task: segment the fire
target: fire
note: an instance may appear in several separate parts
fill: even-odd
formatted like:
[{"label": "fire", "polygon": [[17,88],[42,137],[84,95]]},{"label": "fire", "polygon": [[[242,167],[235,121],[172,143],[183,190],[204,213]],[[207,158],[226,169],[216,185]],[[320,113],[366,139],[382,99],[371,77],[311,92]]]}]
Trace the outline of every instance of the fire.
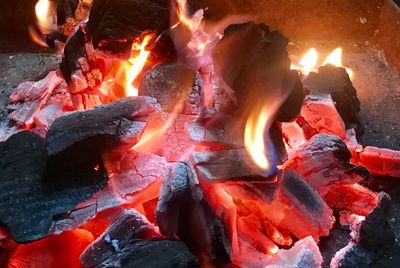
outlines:
[{"label": "fire", "polygon": [[353,72],[350,68],[344,67],[343,63],[342,62],[342,57],[343,49],[339,47],[337,48],[331,52],[331,53],[327,58],[323,64],[323,65],[330,64],[331,64],[337,67],[341,67],[345,68],[351,79],[352,77],[353,79]]},{"label": "fire", "polygon": [[253,110],[248,119],[246,124],[244,136],[245,147],[255,163],[262,169],[265,170],[269,168],[270,164],[266,156],[265,144],[264,137],[264,132],[268,122],[270,118],[270,114],[266,106],[264,106],[261,111]]},{"label": "fire", "polygon": [[33,41],[42,46],[47,46],[43,39],[42,35],[47,34],[53,31],[57,30],[57,24],[56,7],[55,3],[49,0],[39,0],[35,6],[36,23],[37,27],[36,30],[33,26],[28,27],[28,31]]},{"label": "fire", "polygon": [[150,55],[150,51],[146,51],[146,47],[150,42],[154,36],[149,34],[144,37],[141,44],[134,43],[132,47],[132,52],[137,52],[139,49],[139,54],[131,56],[131,57],[128,61],[125,66],[126,80],[125,88],[126,96],[138,96],[138,88],[132,85],[132,84],[139,75],[143,69],[147,61],[148,56]]},{"label": "fire", "polygon": [[204,11],[201,9],[196,12],[192,17],[189,14],[189,12],[187,6],[187,1],[185,0],[177,0],[176,5],[177,3],[176,13],[177,11],[178,22],[174,24],[171,28],[173,29],[177,27],[180,23],[181,24],[185,25],[193,34],[196,30],[198,30],[202,22],[204,14]]},{"label": "fire", "polygon": [[[315,48],[311,48],[303,57],[299,62],[298,65],[294,64],[291,65],[291,69],[297,70],[301,71],[306,77],[310,72],[316,72],[317,70],[316,65],[317,67],[318,61],[318,53],[316,49]],[[328,56],[322,65],[330,64],[335,66],[337,67],[341,67],[345,68],[351,79],[353,78],[354,74],[352,70],[350,68],[344,67],[342,60],[343,49],[341,47],[337,47],[339,48],[334,49]]]}]

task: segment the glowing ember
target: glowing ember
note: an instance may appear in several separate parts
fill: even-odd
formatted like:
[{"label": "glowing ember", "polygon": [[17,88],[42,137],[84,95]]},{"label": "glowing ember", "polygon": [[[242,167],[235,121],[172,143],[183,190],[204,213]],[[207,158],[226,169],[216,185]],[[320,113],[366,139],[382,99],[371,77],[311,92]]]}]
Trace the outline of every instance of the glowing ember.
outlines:
[{"label": "glowing ember", "polygon": [[146,35],[143,40],[139,47],[137,43],[133,43],[132,50],[133,52],[137,52],[138,49],[140,54],[132,56],[128,61],[125,66],[126,78],[126,83],[125,88],[126,96],[138,96],[138,89],[134,86],[132,84],[139,75],[143,69],[146,63],[147,59],[151,52],[146,50],[146,47],[154,37],[151,35]]}]

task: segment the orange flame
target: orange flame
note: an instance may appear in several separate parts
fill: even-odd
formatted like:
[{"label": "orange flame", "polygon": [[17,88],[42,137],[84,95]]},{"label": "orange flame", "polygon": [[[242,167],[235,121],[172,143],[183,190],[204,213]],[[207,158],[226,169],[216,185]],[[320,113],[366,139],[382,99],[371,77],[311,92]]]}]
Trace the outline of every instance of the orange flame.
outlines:
[{"label": "orange flame", "polygon": [[28,27],[28,31],[33,41],[38,44],[42,46],[47,47],[46,43],[43,41],[43,37],[41,35],[50,33],[51,32],[57,30],[57,26],[56,7],[55,3],[49,0],[40,0],[36,3],[35,7],[36,23],[38,30],[36,30],[31,26]]},{"label": "orange flame", "polygon": [[171,28],[173,29],[177,27],[180,23],[186,26],[192,33],[199,29],[203,19],[204,13],[203,9],[198,10],[193,16],[190,16],[189,13],[187,6],[187,0],[177,0],[177,6],[176,10],[178,19],[178,22],[174,24]]},{"label": "orange flame", "polygon": [[148,56],[150,55],[150,51],[146,51],[146,47],[150,42],[154,36],[149,34],[144,37],[142,43],[139,45],[138,43],[134,43],[132,47],[132,51],[136,53],[139,49],[139,54],[135,56],[131,56],[131,57],[128,61],[125,66],[126,80],[125,88],[126,96],[138,96],[138,88],[132,85],[132,84],[139,75],[143,69],[147,61]]},{"label": "orange flame", "polygon": [[331,53],[327,58],[323,64],[323,65],[330,64],[331,64],[337,67],[341,67],[345,68],[350,78],[353,78],[354,75],[352,70],[350,68],[344,67],[343,63],[342,62],[342,57],[343,49],[340,47],[337,48],[331,52]]}]

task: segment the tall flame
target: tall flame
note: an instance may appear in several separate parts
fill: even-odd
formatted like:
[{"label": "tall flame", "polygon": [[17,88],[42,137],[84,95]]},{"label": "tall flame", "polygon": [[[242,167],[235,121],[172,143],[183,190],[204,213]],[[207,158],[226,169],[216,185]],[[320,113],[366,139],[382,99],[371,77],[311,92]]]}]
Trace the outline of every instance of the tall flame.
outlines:
[{"label": "tall flame", "polygon": [[132,84],[139,75],[143,69],[147,61],[149,54],[150,56],[150,51],[147,51],[146,48],[147,46],[153,38],[153,35],[148,34],[144,37],[142,42],[139,46],[136,42],[132,47],[132,51],[137,52],[138,49],[140,54],[131,56],[131,57],[128,61],[125,66],[126,77],[126,81],[125,88],[126,96],[138,96],[138,88],[132,85]]},{"label": "tall flame", "polygon": [[37,27],[28,26],[28,31],[33,41],[38,44],[47,48],[47,44],[45,43],[43,35],[47,34],[53,31],[57,30],[57,26],[56,7],[55,3],[49,0],[40,0],[35,4],[36,25]]}]

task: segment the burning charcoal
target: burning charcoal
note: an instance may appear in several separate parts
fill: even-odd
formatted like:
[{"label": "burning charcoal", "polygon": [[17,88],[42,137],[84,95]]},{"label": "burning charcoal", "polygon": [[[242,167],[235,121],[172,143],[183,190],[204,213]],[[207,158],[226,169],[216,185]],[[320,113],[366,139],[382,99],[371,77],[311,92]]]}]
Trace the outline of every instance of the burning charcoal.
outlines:
[{"label": "burning charcoal", "polygon": [[81,254],[81,262],[84,267],[115,267],[115,265],[122,267],[194,267],[198,265],[197,261],[190,253],[182,242],[170,240],[160,240],[159,235],[153,225],[147,221],[145,217],[133,210],[127,210],[125,214],[115,222]]},{"label": "burning charcoal", "polygon": [[379,204],[379,195],[371,190],[356,183],[357,184],[345,184],[333,186],[328,192],[325,196],[325,199],[331,207],[339,211],[342,210],[347,210],[352,212],[356,214],[365,216],[372,212]]},{"label": "burning charcoal", "polygon": [[275,149],[277,153],[278,159],[279,164],[282,164],[287,161],[288,157],[287,150],[286,152],[285,144],[283,139],[283,135],[281,131],[281,126],[277,123],[275,123],[270,129],[270,136]]},{"label": "burning charcoal", "polygon": [[[323,133],[335,135],[339,136],[343,140],[346,138],[345,133],[345,125],[336,108],[334,102],[329,94],[317,93],[312,93],[306,97],[304,104],[301,110],[301,117],[305,120],[306,126],[311,128],[317,133]],[[305,130],[306,134],[311,131],[306,131]]]},{"label": "burning charcoal", "polygon": [[110,51],[115,54],[122,52],[128,54],[131,48],[133,39],[141,35],[146,32],[153,32],[157,35],[169,28],[169,1],[163,0],[145,1],[147,0],[115,0],[111,1],[103,0],[98,0],[93,3],[89,18],[88,27],[93,39],[94,46],[104,50]]},{"label": "burning charcoal", "polygon": [[[105,186],[107,180],[101,180],[89,185],[83,187],[79,185],[70,189],[65,189],[62,191],[53,191],[46,186],[42,181],[42,174],[44,169],[46,153],[45,140],[30,132],[21,132],[14,135],[0,145],[0,186],[2,190],[0,197],[0,222],[6,226],[10,232],[11,236],[18,242],[24,243],[42,238],[49,234],[52,220],[57,215],[67,212]],[[56,176],[52,180],[57,181]],[[102,178],[106,174],[102,173]]]},{"label": "burning charcoal", "polygon": [[72,73],[78,69],[77,67],[78,59],[86,56],[85,47],[85,37],[83,31],[79,29],[69,40],[64,49],[64,55],[62,61],[60,65],[60,69],[65,79],[68,83],[71,82]]},{"label": "burning charcoal", "polygon": [[353,165],[349,163],[351,155],[344,142],[338,137],[326,134],[318,134],[291,154],[289,160],[285,163],[285,167],[293,168],[317,191],[323,196],[328,192],[330,188],[336,185],[350,184],[362,181],[364,178],[368,178],[369,174],[368,170],[363,167]]},{"label": "burning charcoal", "polygon": [[362,246],[352,243],[344,249],[338,252],[334,257],[331,262],[331,266],[329,267],[336,268],[343,268],[364,267],[369,267],[373,261],[373,254],[362,247]]},{"label": "burning charcoal", "polygon": [[272,257],[267,266],[276,267],[299,267],[297,268],[306,267],[321,267],[323,260],[318,246],[313,239],[309,236],[296,242],[291,249],[287,250],[279,250],[279,252]]},{"label": "burning charcoal", "polygon": [[400,152],[392,150],[378,148],[369,146],[359,151],[357,147],[353,153],[353,157],[352,161],[358,165],[366,167],[370,170],[372,174],[377,175],[389,176],[394,177],[400,177]]},{"label": "burning charcoal", "polygon": [[142,119],[157,109],[157,105],[155,100],[151,98],[141,97],[126,97],[110,104],[97,107],[91,110],[74,112],[66,114],[55,121],[48,132],[46,139],[47,145],[47,152],[49,156],[53,156],[69,147],[75,143],[83,141],[92,137],[99,136],[109,137],[110,139],[123,136],[131,127],[132,121],[144,121]]},{"label": "burning charcoal", "polygon": [[93,241],[94,237],[89,231],[81,229],[74,229],[76,230],[69,231],[59,235],[51,236],[45,238],[28,244],[18,245],[17,247],[10,257],[7,267],[60,267],[60,263],[64,267],[80,267],[80,262],[79,257],[83,250]]},{"label": "burning charcoal", "polygon": [[164,183],[161,189],[156,215],[159,226],[162,233],[171,236],[177,234],[202,261],[202,263],[212,263],[216,265],[220,265],[230,263],[230,246],[225,234],[225,227],[217,217],[213,215],[208,204],[204,199],[194,170],[192,166],[189,162],[180,162],[167,166],[164,172]]},{"label": "burning charcoal", "polygon": [[158,65],[148,72],[142,81],[139,90],[140,95],[156,98],[161,105],[164,111],[169,112],[181,112],[185,114],[199,114],[204,101],[204,95],[201,77],[199,73],[179,63],[174,63],[172,64],[162,64]]},{"label": "burning charcoal", "polygon": [[80,1],[78,0],[59,0],[57,3],[57,23],[58,25],[62,25],[66,23],[67,16],[68,17],[73,17],[75,16],[75,12],[77,8]]},{"label": "burning charcoal", "polygon": [[357,92],[352,83],[348,74],[347,73],[345,68],[336,67],[329,64],[319,68],[317,73],[310,73],[304,83],[311,91],[330,94],[340,115],[343,119],[347,128],[356,128],[357,135],[361,136],[365,132],[359,116],[360,108],[360,102],[357,97]]},{"label": "burning charcoal", "polygon": [[334,221],[331,210],[322,199],[319,194],[312,189],[310,185],[293,170],[285,170],[282,176],[281,188],[277,194],[275,199],[269,204],[265,205],[267,210],[269,209],[273,210],[279,207],[281,211],[286,211],[279,219],[270,214],[265,215],[274,225],[290,231],[298,238],[300,239],[310,235],[317,241],[319,240],[319,236],[324,236],[328,235]]},{"label": "burning charcoal", "polygon": [[231,149],[233,150],[209,152],[193,152],[192,155],[193,161],[196,167],[197,172],[199,176],[211,182],[219,182],[228,180],[261,181],[267,181],[271,179],[260,176],[257,172],[257,168],[249,155],[245,149]]}]

